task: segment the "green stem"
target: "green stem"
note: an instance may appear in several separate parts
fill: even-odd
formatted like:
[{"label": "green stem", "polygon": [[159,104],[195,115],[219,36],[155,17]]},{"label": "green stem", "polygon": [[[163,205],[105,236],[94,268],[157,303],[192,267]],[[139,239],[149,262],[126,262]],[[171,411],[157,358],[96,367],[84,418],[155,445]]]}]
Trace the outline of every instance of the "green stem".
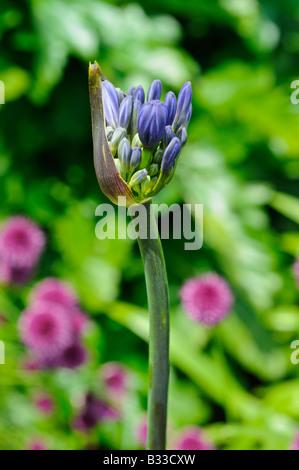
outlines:
[{"label": "green stem", "polygon": [[149,378],[148,407],[147,450],[164,450],[166,445],[167,400],[169,371],[169,297],[167,276],[163,251],[154,214],[150,202],[143,205],[146,209],[147,231],[145,238],[138,238],[138,242],[143,261],[144,266],[148,300],[150,328],[149,339]]}]

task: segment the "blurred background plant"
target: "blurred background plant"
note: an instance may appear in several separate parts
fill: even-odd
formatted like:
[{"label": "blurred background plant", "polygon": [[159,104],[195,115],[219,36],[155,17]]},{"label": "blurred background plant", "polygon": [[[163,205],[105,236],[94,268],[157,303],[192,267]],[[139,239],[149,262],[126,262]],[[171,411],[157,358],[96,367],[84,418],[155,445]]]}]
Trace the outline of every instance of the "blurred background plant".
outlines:
[{"label": "blurred background plant", "polygon": [[[163,241],[171,292],[171,369],[169,415],[169,448],[192,446],[226,449],[289,449],[295,439],[299,417],[299,368],[291,362],[291,342],[299,338],[299,296],[292,267],[299,252],[299,140],[299,107],[290,103],[291,83],[297,76],[299,4],[292,0],[217,0],[213,1],[147,0],[141,2],[84,0],[2,0],[0,10],[1,45],[0,78],[5,84],[5,104],[1,106],[0,155],[0,222],[21,214],[39,226],[48,239],[39,263],[24,284],[17,285],[6,275],[0,288],[0,339],[5,343],[6,365],[0,365],[0,449],[80,449],[84,448],[125,449],[143,448],[147,382],[147,328],[146,297],[142,266],[136,245],[130,240],[98,240],[95,236],[95,207],[106,200],[99,190],[93,170],[90,114],[87,82],[88,61],[97,59],[111,82],[125,90],[133,83],[148,86],[154,78],[161,78],[165,90],[179,90],[184,81],[193,81],[193,117],[190,124],[188,144],[183,150],[173,183],[155,198],[155,202],[204,204],[204,247],[196,252],[184,251],[183,240]],[[30,308],[34,284],[52,276],[70,284],[89,321],[80,336],[80,353],[72,365],[65,360],[49,368],[36,363],[22,342],[18,326],[24,310]],[[186,280],[210,272],[216,272],[228,282],[235,296],[234,310],[218,325],[208,329],[188,317],[180,304],[179,290]]]}]

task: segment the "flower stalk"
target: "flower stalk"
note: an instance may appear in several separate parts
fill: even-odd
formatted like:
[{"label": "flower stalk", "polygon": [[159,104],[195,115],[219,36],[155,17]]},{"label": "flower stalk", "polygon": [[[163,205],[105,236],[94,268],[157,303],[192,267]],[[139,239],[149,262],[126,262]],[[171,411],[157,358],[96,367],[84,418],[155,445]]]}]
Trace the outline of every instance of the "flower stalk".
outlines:
[{"label": "flower stalk", "polygon": [[169,295],[166,269],[163,251],[154,214],[151,208],[151,202],[144,203],[146,210],[146,226],[147,230],[146,237],[138,237],[138,242],[144,266],[147,291],[149,314],[150,327],[149,340],[149,377],[148,406],[147,417],[148,421],[147,434],[147,450],[164,450],[166,445],[167,404],[169,369]]}]

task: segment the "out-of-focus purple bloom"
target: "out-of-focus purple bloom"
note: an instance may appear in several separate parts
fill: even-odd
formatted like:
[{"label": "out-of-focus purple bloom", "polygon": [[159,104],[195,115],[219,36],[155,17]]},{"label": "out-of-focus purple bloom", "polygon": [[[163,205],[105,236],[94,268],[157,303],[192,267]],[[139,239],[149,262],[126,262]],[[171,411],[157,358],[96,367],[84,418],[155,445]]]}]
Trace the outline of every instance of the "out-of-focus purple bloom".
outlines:
[{"label": "out-of-focus purple bloom", "polygon": [[133,96],[136,89],[136,87],[132,86],[128,89],[127,96],[131,95],[132,96]]},{"label": "out-of-focus purple bloom", "polygon": [[115,129],[118,127],[118,121],[119,101],[118,94],[114,86],[108,81],[106,80],[102,82],[103,101],[105,117],[107,124]]},{"label": "out-of-focus purple bloom", "polygon": [[152,148],[156,146],[163,136],[167,118],[167,109],[165,105],[161,102],[157,100],[152,100],[142,105],[139,115],[138,124],[138,131],[140,139],[144,146],[147,147]]},{"label": "out-of-focus purple bloom", "polygon": [[214,450],[214,447],[204,439],[201,429],[196,427],[191,427],[182,431],[181,434],[177,440],[175,448],[177,450]]},{"label": "out-of-focus purple bloom", "polygon": [[216,274],[210,273],[203,276],[190,279],[186,281],[182,288],[180,293],[181,297],[182,305],[188,316],[194,320],[207,325],[213,325],[217,323],[230,313],[233,303],[233,295],[229,285],[225,280]]},{"label": "out-of-focus purple bloom", "polygon": [[294,439],[291,445],[290,450],[299,450],[299,431],[297,431],[294,437]]},{"label": "out-of-focus purple bloom", "polygon": [[32,349],[43,356],[54,356],[56,355],[65,348],[70,345],[72,338],[72,328],[70,318],[64,309],[58,305],[40,302],[35,304],[22,313],[19,322],[19,326],[21,337],[25,345]]},{"label": "out-of-focus purple bloom", "polygon": [[299,260],[298,258],[294,264],[294,269],[293,267],[295,279],[298,290],[299,288]]},{"label": "out-of-focus purple bloom", "polygon": [[0,266],[0,280],[6,284],[24,285],[31,279],[34,269],[31,267],[15,267],[5,263],[1,263]]},{"label": "out-of-focus purple bloom", "polygon": [[78,302],[77,297],[75,293],[68,284],[58,279],[54,278],[46,278],[35,286],[33,290],[32,295],[34,302],[43,302],[56,304],[61,306],[67,309],[76,307]]},{"label": "out-of-focus purple bloom", "polygon": [[57,366],[72,369],[76,368],[82,365],[86,362],[87,357],[87,353],[84,347],[77,341],[76,341],[65,348],[57,359]]},{"label": "out-of-focus purple bloom", "polygon": [[190,106],[192,98],[192,88],[190,82],[186,82],[182,87],[179,93],[176,112],[173,122],[172,127],[176,132],[181,126],[185,124],[189,115],[190,111]]},{"label": "out-of-focus purple bloom", "polygon": [[45,238],[44,234],[37,225],[27,218],[20,216],[15,216],[7,220],[2,227],[0,234],[0,259],[5,266],[10,266],[16,269],[32,269],[36,264],[45,246]]},{"label": "out-of-focus purple bloom", "polygon": [[114,362],[110,362],[103,365],[100,370],[100,375],[104,383],[107,390],[110,394],[119,396],[124,395],[127,389],[128,383],[128,374],[125,368],[121,364]]},{"label": "out-of-focus purple bloom", "polygon": [[48,450],[48,449],[44,442],[40,439],[34,439],[28,444],[27,449],[28,450]]},{"label": "out-of-focus purple bloom", "polygon": [[178,156],[181,149],[181,144],[180,140],[176,137],[174,137],[169,144],[166,149],[164,153],[161,165],[161,169],[166,173],[170,173],[174,167]]},{"label": "out-of-focus purple bloom", "polygon": [[73,427],[81,431],[86,432],[92,429],[100,422],[104,420],[118,420],[120,416],[118,411],[113,408],[102,400],[91,393],[88,393],[85,398],[85,403],[83,409],[80,413],[75,419],[73,423]]},{"label": "out-of-focus purple bloom", "polygon": [[167,125],[171,125],[173,121],[176,111],[177,106],[177,102],[175,94],[171,91],[167,93],[164,100],[164,104],[166,105],[168,113],[167,120]]},{"label": "out-of-focus purple bloom", "polygon": [[129,125],[131,119],[132,111],[133,100],[131,95],[128,95],[121,103],[119,109],[119,118],[118,123],[120,128],[121,127],[127,129]]},{"label": "out-of-focus purple bloom", "polygon": [[50,395],[43,393],[37,395],[34,399],[34,404],[37,410],[46,415],[51,415],[53,412],[55,408],[54,402],[53,398]]},{"label": "out-of-focus purple bloom", "polygon": [[151,84],[149,88],[147,96],[147,100],[148,102],[152,100],[160,100],[162,92],[162,84],[160,80],[159,79],[155,79]]},{"label": "out-of-focus purple bloom", "polygon": [[76,308],[71,311],[70,316],[72,324],[72,329],[75,336],[75,337],[79,337],[87,326],[89,322],[88,316],[82,311],[78,308]]},{"label": "out-of-focus purple bloom", "polygon": [[146,448],[147,438],[147,419],[146,415],[144,416],[143,416],[139,422],[136,427],[135,434],[135,438],[139,446],[143,448]]}]

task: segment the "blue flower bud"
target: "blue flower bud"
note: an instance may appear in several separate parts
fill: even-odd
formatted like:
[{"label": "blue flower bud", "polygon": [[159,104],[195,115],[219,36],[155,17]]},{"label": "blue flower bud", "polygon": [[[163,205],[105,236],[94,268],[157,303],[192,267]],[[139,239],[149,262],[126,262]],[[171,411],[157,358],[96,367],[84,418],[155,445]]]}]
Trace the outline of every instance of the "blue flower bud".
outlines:
[{"label": "blue flower bud", "polygon": [[140,148],[142,147],[142,143],[139,137],[139,135],[140,134],[136,133],[132,141],[132,148],[135,147],[140,147]]},{"label": "blue flower bud", "polygon": [[117,91],[119,106],[125,97],[124,93],[123,92],[120,88],[116,88],[116,93]]},{"label": "blue flower bud", "polygon": [[166,148],[175,135],[173,131],[171,126],[169,125],[165,127],[165,129],[162,140],[162,144],[164,148]]},{"label": "blue flower bud", "polygon": [[102,82],[103,100],[105,117],[107,125],[113,127],[115,130],[118,126],[118,109],[119,107],[118,94],[114,86],[107,80]]},{"label": "blue flower bud", "polygon": [[141,190],[144,195],[151,187],[151,180],[150,176],[147,175],[145,179],[142,181],[141,186]]},{"label": "blue flower bud", "polygon": [[152,100],[142,105],[139,115],[138,124],[138,131],[140,139],[144,146],[152,148],[156,146],[161,139],[163,135],[166,123],[167,115],[167,109],[165,105],[157,100]]},{"label": "blue flower bud", "polygon": [[185,127],[181,127],[177,133],[177,137],[180,139],[182,147],[183,146],[186,144],[187,140],[187,132]]},{"label": "blue flower bud", "polygon": [[153,162],[159,164],[163,161],[162,160],[164,152],[161,148],[157,150],[154,155]]},{"label": "blue flower bud", "polygon": [[128,95],[134,96],[133,95],[135,91],[136,87],[132,86],[131,86],[128,91],[127,94]]},{"label": "blue flower bud", "polygon": [[120,142],[126,135],[126,130],[123,128],[117,128],[114,132],[109,143],[109,146],[112,154],[115,155],[116,151],[118,148]]},{"label": "blue flower bud", "polygon": [[182,87],[179,93],[177,105],[177,108],[172,127],[176,131],[184,124],[187,119],[188,116],[187,116],[190,111],[190,107],[192,96],[192,91],[191,82],[186,82]]},{"label": "blue flower bud", "polygon": [[114,132],[114,129],[112,127],[108,126],[107,128],[106,126],[106,134],[108,141],[112,139],[111,138]]},{"label": "blue flower bud", "polygon": [[160,80],[158,79],[152,82],[149,88],[147,96],[147,100],[148,102],[151,100],[160,100],[162,92],[162,84]]},{"label": "blue flower bud", "polygon": [[177,103],[175,94],[171,91],[167,93],[164,100],[164,104],[166,105],[168,111],[167,124],[167,125],[171,125],[173,121],[176,111],[177,107]]},{"label": "blue flower bud", "polygon": [[145,93],[143,88],[140,84],[134,91],[133,98],[134,100],[138,100],[143,104],[145,100]]},{"label": "blue flower bud", "polygon": [[141,183],[146,179],[147,175],[147,170],[145,169],[141,170],[140,170],[133,174],[132,178],[130,179],[129,186],[133,187]]},{"label": "blue flower bud", "polygon": [[159,169],[159,165],[154,163],[150,165],[148,172],[149,176],[154,176],[158,173]]},{"label": "blue flower bud", "polygon": [[176,160],[178,156],[181,149],[181,143],[179,139],[180,138],[174,137],[169,144],[164,153],[162,162],[161,167],[162,171],[167,172],[165,173],[170,173],[173,168],[174,168]]},{"label": "blue flower bud", "polygon": [[119,126],[126,129],[128,128],[131,119],[132,111],[132,96],[128,95],[122,102],[119,108]]},{"label": "blue flower bud", "polygon": [[142,153],[141,148],[137,147],[134,147],[132,150],[130,161],[130,169],[135,170],[133,169],[137,168],[140,163],[141,159],[141,155]]},{"label": "blue flower bud", "polygon": [[123,138],[120,142],[118,148],[118,159],[120,160],[122,167],[123,171],[126,173],[129,169],[131,154],[131,146],[130,142],[127,138]]},{"label": "blue flower bud", "polygon": [[122,168],[121,164],[119,159],[114,159],[114,162],[118,172],[121,174]]},{"label": "blue flower bud", "polygon": [[135,136],[137,134],[138,130],[138,121],[140,110],[142,105],[141,101],[137,100],[134,100],[133,102],[132,109],[131,126],[130,124],[131,130],[131,136]]},{"label": "blue flower bud", "polygon": [[187,128],[191,119],[192,113],[192,104],[190,104],[187,114],[186,118],[183,124],[183,127]]}]

